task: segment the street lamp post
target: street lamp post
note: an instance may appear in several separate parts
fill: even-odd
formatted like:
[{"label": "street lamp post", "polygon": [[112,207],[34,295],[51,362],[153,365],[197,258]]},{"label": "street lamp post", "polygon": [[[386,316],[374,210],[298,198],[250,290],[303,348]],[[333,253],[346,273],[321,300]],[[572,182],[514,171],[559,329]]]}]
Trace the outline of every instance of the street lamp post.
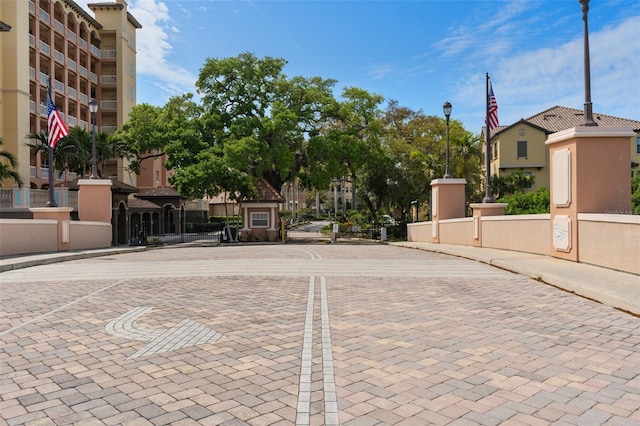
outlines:
[{"label": "street lamp post", "polygon": [[92,98],[89,102],[89,109],[91,114],[92,128],[92,170],[91,174],[90,179],[99,179],[97,172],[96,147],[96,116],[98,109],[98,102]]},{"label": "street lamp post", "polygon": [[594,120],[593,117],[591,97],[590,72],[589,36],[588,26],[588,22],[589,0],[579,0],[583,16],[584,28],[584,68],[585,92],[584,115],[584,126],[599,126]]},{"label": "street lamp post", "polygon": [[446,156],[445,173],[444,178],[447,179],[451,178],[450,167],[450,159],[449,136],[449,121],[452,109],[452,104],[448,101],[443,104],[443,109],[446,119]]}]

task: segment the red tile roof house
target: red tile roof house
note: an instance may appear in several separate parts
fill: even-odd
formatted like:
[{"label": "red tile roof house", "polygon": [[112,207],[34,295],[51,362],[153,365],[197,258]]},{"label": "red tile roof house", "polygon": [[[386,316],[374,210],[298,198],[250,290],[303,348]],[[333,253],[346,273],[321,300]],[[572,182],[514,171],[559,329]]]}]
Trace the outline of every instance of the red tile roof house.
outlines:
[{"label": "red tile roof house", "polygon": [[256,183],[256,193],[253,199],[244,199],[242,203],[242,226],[239,237],[241,241],[277,241],[280,239],[279,230],[280,223],[279,214],[279,205],[285,201],[284,197],[271,185],[265,179],[259,179]]}]

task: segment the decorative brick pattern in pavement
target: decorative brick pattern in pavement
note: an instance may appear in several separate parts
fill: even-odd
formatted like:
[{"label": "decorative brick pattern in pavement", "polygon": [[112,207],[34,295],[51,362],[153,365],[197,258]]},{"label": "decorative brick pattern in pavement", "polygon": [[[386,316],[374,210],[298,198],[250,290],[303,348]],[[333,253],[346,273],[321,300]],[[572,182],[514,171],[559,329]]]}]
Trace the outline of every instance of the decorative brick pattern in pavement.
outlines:
[{"label": "decorative brick pattern in pavement", "polygon": [[[297,422],[301,395],[308,395],[308,425],[335,423],[346,425],[505,424],[640,424],[640,319],[524,277],[466,260],[396,246],[340,245],[288,245],[203,248],[172,248],[61,263],[0,273],[0,424],[55,424],[158,425],[162,424],[289,425]],[[108,333],[104,327],[122,315],[139,307],[150,307],[126,330],[157,335],[182,325],[194,332],[214,331],[224,338],[210,336],[194,346],[180,347],[187,333],[170,338],[171,351],[139,353],[151,342]],[[308,373],[310,386],[303,388],[303,376]]]}]

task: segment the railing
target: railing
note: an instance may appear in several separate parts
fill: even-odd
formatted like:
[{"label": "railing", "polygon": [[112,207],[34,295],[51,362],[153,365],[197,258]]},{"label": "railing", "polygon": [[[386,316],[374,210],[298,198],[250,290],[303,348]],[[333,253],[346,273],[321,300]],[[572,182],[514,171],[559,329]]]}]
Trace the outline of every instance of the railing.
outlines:
[{"label": "railing", "polygon": [[95,73],[91,72],[90,74],[90,78],[93,83],[97,83],[97,75]]},{"label": "railing", "polygon": [[29,104],[30,111],[31,113],[35,113],[36,111],[36,105],[35,101],[30,101]]},{"label": "railing", "polygon": [[63,64],[64,64],[64,57],[63,53],[56,50],[54,50],[54,56],[55,60]]},{"label": "railing", "polygon": [[100,50],[100,58],[105,59],[116,59],[117,57],[117,51],[115,50]]},{"label": "railing", "polygon": [[71,29],[67,28],[66,32],[67,38],[73,42],[76,42],[76,35]]},{"label": "railing", "polygon": [[75,98],[76,96],[76,89],[75,89],[71,87],[67,87],[67,92],[71,98]]},{"label": "railing", "polygon": [[87,104],[88,102],[88,96],[86,94],[80,93],[79,96],[79,100],[82,102],[80,103]]},{"label": "railing", "polygon": [[29,0],[29,12],[31,13],[35,13],[35,3],[31,0]]},{"label": "railing", "polygon": [[111,134],[115,133],[116,129],[117,131],[117,126],[101,126],[101,130],[102,132],[110,135]]},{"label": "railing", "polygon": [[36,177],[36,167],[34,166],[30,166],[30,177]]},{"label": "railing", "polygon": [[60,22],[54,18],[54,24],[53,22],[54,29],[60,33],[64,34],[64,25]]},{"label": "railing", "polygon": [[33,34],[29,34],[29,45],[33,47],[35,47],[35,36]]},{"label": "railing", "polygon": [[81,38],[78,39],[78,44],[79,44],[81,48],[86,50],[88,45],[87,41]]},{"label": "railing", "polygon": [[117,101],[115,100],[103,100],[105,101],[101,101],[101,108],[104,109],[110,110],[111,109],[117,109]]},{"label": "railing", "polygon": [[69,58],[67,58],[67,62],[66,60],[67,65],[71,70],[76,71],[76,62],[73,60]]},{"label": "railing", "polygon": [[10,189],[6,189],[2,188],[1,190],[0,188],[0,208],[4,209],[13,208],[14,204],[13,201],[13,190],[9,188]]},{"label": "railing", "polygon": [[79,123],[79,127],[80,127],[86,130],[88,129],[88,123],[86,121],[80,120]]},{"label": "railing", "polygon": [[100,49],[96,46],[92,44],[90,49],[92,54],[95,56],[99,57],[100,55]]},{"label": "railing", "polygon": [[48,109],[46,104],[40,104],[40,114],[44,116],[47,116],[48,114]]},{"label": "railing", "polygon": [[43,72],[40,72],[40,82],[44,84],[48,84],[49,82],[49,76]]},{"label": "railing", "polygon": [[67,125],[70,127],[76,126],[77,122],[77,119],[74,117],[69,116],[67,120]]},{"label": "railing", "polygon": [[39,42],[40,50],[44,53],[48,55],[50,54],[50,46],[46,43],[44,41],[40,40]]},{"label": "railing", "polygon": [[80,65],[78,67],[79,72],[82,76],[87,77],[88,73],[88,72],[86,68]]},{"label": "railing", "polygon": [[49,13],[41,9],[39,9],[39,15],[41,20],[46,22],[49,23],[50,21],[50,17]]},{"label": "railing", "polygon": [[56,90],[62,93],[64,93],[64,83],[56,79],[55,81],[54,79],[54,86]]},{"label": "railing", "polygon": [[116,84],[117,82],[117,76],[115,75],[102,75],[101,77],[100,75],[100,80],[101,84]]},{"label": "railing", "polygon": [[40,167],[40,177],[43,178],[48,178],[49,174],[49,168],[47,167]]}]

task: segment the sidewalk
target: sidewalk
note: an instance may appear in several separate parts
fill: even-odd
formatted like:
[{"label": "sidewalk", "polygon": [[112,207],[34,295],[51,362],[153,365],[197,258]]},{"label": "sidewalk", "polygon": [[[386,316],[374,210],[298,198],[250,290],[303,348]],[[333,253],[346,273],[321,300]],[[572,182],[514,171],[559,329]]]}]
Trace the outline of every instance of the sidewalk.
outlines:
[{"label": "sidewalk", "polygon": [[640,276],[632,274],[586,264],[567,261],[547,256],[504,250],[457,245],[424,243],[420,242],[395,242],[390,245],[406,247],[435,252],[475,260],[509,271],[523,275],[559,288],[599,302],[631,313],[635,315],[640,315]]},{"label": "sidewalk", "polygon": [[0,258],[0,272],[18,269],[67,261],[118,254],[146,250],[146,247],[137,246],[139,247],[114,247],[102,249],[84,250],[49,253],[29,254]]},{"label": "sidewalk", "polygon": [[[412,242],[394,242],[389,245],[425,250],[474,260],[529,277],[559,288],[599,302],[640,316],[640,276],[591,265],[567,261],[547,256],[519,252],[469,246]],[[28,255],[0,259],[0,272],[17,269],[66,261],[146,250],[146,247],[115,247],[103,249]]]}]

